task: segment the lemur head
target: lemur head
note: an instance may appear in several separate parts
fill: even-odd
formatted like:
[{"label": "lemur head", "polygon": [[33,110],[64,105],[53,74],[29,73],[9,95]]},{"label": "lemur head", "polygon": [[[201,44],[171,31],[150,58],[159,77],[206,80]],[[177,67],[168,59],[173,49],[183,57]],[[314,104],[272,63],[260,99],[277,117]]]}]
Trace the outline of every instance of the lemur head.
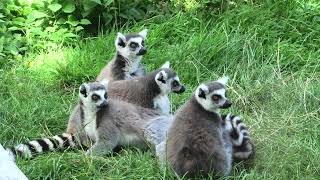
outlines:
[{"label": "lemur head", "polygon": [[125,35],[119,32],[118,31],[117,36],[115,42],[116,49],[118,53],[127,59],[132,60],[130,59],[135,59],[142,56],[142,55],[146,54],[147,50],[144,43],[147,35],[147,29],[145,29],[138,33],[133,33]]},{"label": "lemur head", "polygon": [[178,76],[174,70],[170,68],[170,63],[168,62],[166,62],[155,76],[155,80],[160,89],[163,94],[168,94],[171,92],[177,93],[179,94],[184,92],[185,91],[185,87],[182,85]]},{"label": "lemur head", "polygon": [[80,101],[81,99],[82,104],[88,108],[95,109],[97,110],[106,106],[107,106],[108,102],[108,96],[106,86],[107,88],[107,81],[102,81],[104,82],[96,82],[84,83],[80,86],[79,91]]},{"label": "lemur head", "polygon": [[232,104],[230,100],[226,97],[226,86],[228,79],[227,77],[224,77],[220,79],[206,84],[202,84],[198,86],[195,93],[195,97],[198,103],[206,110],[212,112],[217,112],[218,109],[224,109],[229,108]]}]

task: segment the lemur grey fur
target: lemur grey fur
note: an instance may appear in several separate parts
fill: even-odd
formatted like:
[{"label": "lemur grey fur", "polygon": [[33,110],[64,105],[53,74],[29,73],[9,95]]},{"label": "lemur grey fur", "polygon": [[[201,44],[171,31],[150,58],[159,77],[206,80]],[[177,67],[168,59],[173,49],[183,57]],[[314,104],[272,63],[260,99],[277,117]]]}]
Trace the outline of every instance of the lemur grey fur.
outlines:
[{"label": "lemur grey fur", "polygon": [[179,78],[175,71],[169,67],[169,61],[163,65],[161,69],[156,70],[150,73],[143,77],[136,78],[133,80],[129,80],[113,81],[108,84],[108,93],[111,98],[115,98],[147,108],[158,109],[165,114],[170,114],[170,104],[168,96],[170,92],[178,93],[182,93],[185,91],[185,87],[181,83]]},{"label": "lemur grey fur", "polygon": [[98,76],[96,80],[99,81],[106,79],[110,81],[115,80],[131,79],[134,77],[144,76],[146,73],[144,66],[140,62],[142,58],[142,55],[146,54],[147,50],[144,43],[147,35],[147,31],[146,29],[138,33],[133,33],[125,35],[118,33],[115,41],[116,53],[115,57],[104,67]]},{"label": "lemur grey fur", "polygon": [[[146,73],[144,66],[140,62],[143,56],[147,51],[144,42],[146,38],[147,34],[147,29],[146,29],[138,33],[132,33],[125,35],[118,33],[115,42],[116,51],[116,55],[114,59],[109,62],[102,70],[96,79],[99,81],[108,80],[106,81],[111,81],[129,79],[136,77],[144,76]],[[73,134],[77,132],[79,127],[80,121],[80,114],[79,103],[73,110],[70,117],[68,122],[67,133]]]},{"label": "lemur grey fur", "polygon": [[225,97],[227,79],[223,78],[216,81],[205,84],[201,84],[197,89],[194,95],[175,113],[174,120],[169,130],[168,138],[166,146],[167,158],[169,163],[173,168],[177,174],[181,176],[194,177],[199,174],[201,174],[205,176],[212,172],[217,175],[227,175],[230,173],[232,166],[232,146],[228,129],[223,127],[222,119],[219,113],[219,108],[227,108],[231,106],[231,102]]},{"label": "lemur grey fur", "polygon": [[[32,141],[22,144],[20,144],[9,150],[14,154],[22,157],[29,158],[41,153],[48,151],[54,151],[58,149],[65,149],[69,147],[74,147],[81,144],[81,145],[90,146],[92,141],[94,144],[87,152],[87,154],[97,155],[101,155],[109,153],[118,145],[123,146],[134,146],[140,148],[154,147],[165,139],[166,131],[159,131],[162,127],[159,126],[169,126],[172,120],[170,115],[163,115],[160,111],[142,107],[119,100],[114,100],[108,97],[107,89],[107,85],[97,82],[93,83],[85,83],[81,85],[79,90],[80,100],[81,127],[83,131],[78,131],[78,134],[73,135],[66,133],[49,138],[45,138]],[[168,127],[163,128],[168,129]]]}]

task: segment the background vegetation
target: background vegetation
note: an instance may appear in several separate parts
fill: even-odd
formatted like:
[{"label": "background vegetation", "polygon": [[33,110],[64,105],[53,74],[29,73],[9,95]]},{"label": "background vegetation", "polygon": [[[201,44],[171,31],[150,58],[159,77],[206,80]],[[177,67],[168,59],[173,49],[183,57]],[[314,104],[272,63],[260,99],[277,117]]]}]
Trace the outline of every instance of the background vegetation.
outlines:
[{"label": "background vegetation", "polygon": [[[182,0],[162,1],[142,0],[138,1],[106,0],[79,0],[75,1],[49,0],[2,0],[0,7],[0,142],[7,146],[33,139],[63,132],[70,112],[77,101],[77,88],[82,82],[93,80],[103,66],[113,57],[115,32],[119,31],[124,32],[139,31],[144,28],[149,28],[147,44],[149,52],[143,59],[150,72],[169,59],[188,89],[183,95],[172,95],[171,99],[173,112],[189,97],[200,82],[211,80],[226,74],[230,76],[229,95],[235,104],[229,111],[241,115],[249,126],[256,145],[257,154],[252,167],[244,170],[238,163],[230,177],[237,179],[318,179],[320,175],[320,107],[320,67],[318,58],[320,57],[320,3],[316,0],[259,0],[232,1],[222,0]],[[30,179],[175,179],[172,170],[160,170],[152,152],[143,152],[128,149],[109,157],[93,158],[85,156],[82,150],[46,154],[29,161],[19,160],[18,164]]]}]

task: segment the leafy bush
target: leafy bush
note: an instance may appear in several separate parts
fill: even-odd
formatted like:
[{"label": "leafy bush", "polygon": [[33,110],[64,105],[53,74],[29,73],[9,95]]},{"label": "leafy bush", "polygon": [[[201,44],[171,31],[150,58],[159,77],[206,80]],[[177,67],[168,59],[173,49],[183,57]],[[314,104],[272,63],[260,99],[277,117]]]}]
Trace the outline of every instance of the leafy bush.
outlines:
[{"label": "leafy bush", "polygon": [[0,3],[0,59],[4,58],[9,59],[18,57],[28,49],[45,49],[56,43],[66,43],[76,41],[78,36],[85,30],[90,33],[98,33],[101,29],[107,31],[114,27],[120,27],[125,24],[132,24],[137,21],[142,20],[155,15],[163,14],[167,14],[171,12],[169,2],[148,0],[135,1],[117,0],[52,0],[2,0]]}]

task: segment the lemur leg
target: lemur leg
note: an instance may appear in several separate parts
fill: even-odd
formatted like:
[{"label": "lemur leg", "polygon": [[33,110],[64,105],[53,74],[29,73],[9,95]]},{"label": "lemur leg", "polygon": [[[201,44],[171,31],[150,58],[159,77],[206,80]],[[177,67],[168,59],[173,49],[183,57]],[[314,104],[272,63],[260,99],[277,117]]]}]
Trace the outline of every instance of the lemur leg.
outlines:
[{"label": "lemur leg", "polygon": [[97,129],[97,140],[95,144],[88,150],[86,154],[89,155],[98,156],[102,156],[113,152],[113,149],[117,146],[120,136],[120,130],[116,127],[109,124],[109,126],[108,127],[104,126],[99,126],[101,127]]},{"label": "lemur leg", "polygon": [[233,146],[233,157],[234,161],[244,161],[252,158],[254,154],[254,146],[249,135],[249,133],[248,129],[239,116],[235,116],[230,113],[228,115],[224,116],[222,116],[226,130],[227,131],[229,132],[231,141]]},{"label": "lemur leg", "polygon": [[158,157],[160,166],[162,169],[166,163],[167,159],[166,154],[167,154],[166,149],[166,141],[164,141],[156,145],[155,150],[156,148],[156,156]]}]

